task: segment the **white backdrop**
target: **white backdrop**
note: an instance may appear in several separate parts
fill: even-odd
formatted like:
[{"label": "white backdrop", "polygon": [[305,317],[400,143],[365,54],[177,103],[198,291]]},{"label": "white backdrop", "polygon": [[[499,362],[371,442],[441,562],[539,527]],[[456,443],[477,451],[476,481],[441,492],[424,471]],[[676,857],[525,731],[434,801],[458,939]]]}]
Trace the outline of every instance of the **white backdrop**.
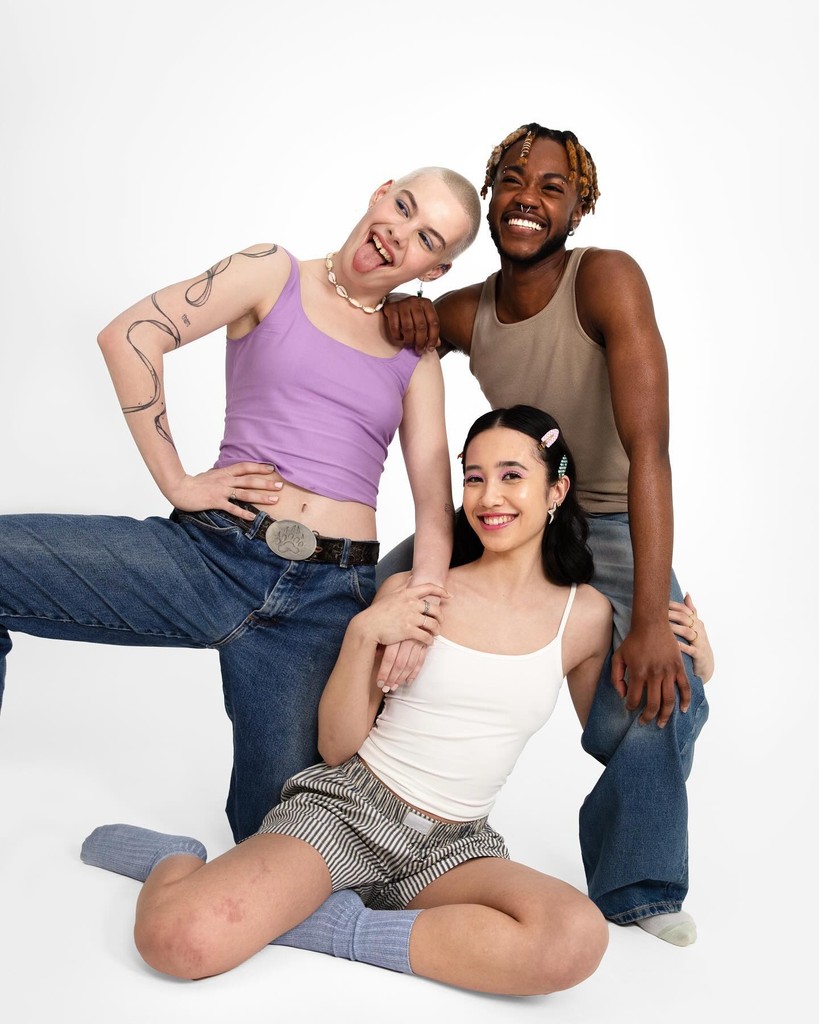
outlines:
[{"label": "white backdrop", "polygon": [[[806,642],[811,624],[803,581],[815,573],[815,558],[799,544],[800,527],[816,506],[812,389],[816,366],[814,316],[808,317],[808,260],[817,227],[810,192],[815,164],[815,49],[798,0],[771,5],[695,0],[673,9],[648,1],[488,4],[481,0],[393,5],[360,0],[283,5],[257,1],[0,2],[3,23],[0,68],[3,341],[1,510],[165,514],[168,510],[133,447],[95,342],[98,329],[134,300],[254,242],[276,241],[307,259],[339,245],[381,181],[424,164],[449,164],[480,186],[489,150],[512,129],[531,120],[575,131],[597,161],[602,194],[597,213],[583,221],[575,243],[625,249],[647,274],[669,356],[676,523],[675,568],[706,620],[717,653],[710,722],[701,738],[691,783],[691,908],[701,928],[697,945],[680,951],[634,930],[613,928],[609,953],[595,977],[574,991],[544,1000],[493,1000],[307,953],[269,949],[232,975],[188,986],[160,979],[139,964],[128,933],[137,883],[83,867],[77,858],[81,838],[102,821],[124,820],[199,835],[216,854],[231,842],[221,809],[231,759],[215,656],[208,652],[129,651],[15,638],[0,729],[0,1001],[5,1021],[222,1020],[252,1013],[313,1020],[410,1021],[427,1012],[520,1018],[544,1011],[555,1021],[687,1021],[698,1011],[752,1021],[797,1018],[809,966],[804,934],[812,922],[812,845],[806,834],[815,800],[806,741],[817,703]],[[517,858],[583,885],[576,835],[576,809],[597,775],[564,698],[554,719],[527,751],[494,816]],[[215,335],[175,354],[166,363],[171,422],[183,462],[193,471],[213,463],[223,420],[223,341]],[[385,550],[412,530],[412,508],[397,442],[380,490],[379,533]],[[452,454],[485,402],[460,356],[444,360]],[[479,240],[430,295],[481,279],[497,267],[493,247],[483,229]]]}]

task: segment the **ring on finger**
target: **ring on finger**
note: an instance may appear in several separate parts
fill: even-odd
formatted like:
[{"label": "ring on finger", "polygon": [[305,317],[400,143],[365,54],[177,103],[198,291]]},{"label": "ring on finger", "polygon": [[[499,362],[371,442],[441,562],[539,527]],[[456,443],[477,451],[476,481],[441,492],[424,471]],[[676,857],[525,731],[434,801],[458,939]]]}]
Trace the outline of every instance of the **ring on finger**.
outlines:
[{"label": "ring on finger", "polygon": [[696,630],[694,630],[694,637],[691,643],[696,642],[696,641],[698,637],[698,631]]},{"label": "ring on finger", "polygon": [[229,496],[228,500],[232,502],[235,501],[236,496],[235,492],[235,488],[234,490],[232,490]]},{"label": "ring on finger", "polygon": [[425,618],[429,613],[430,608],[428,600],[424,598],[423,603],[423,614]]}]

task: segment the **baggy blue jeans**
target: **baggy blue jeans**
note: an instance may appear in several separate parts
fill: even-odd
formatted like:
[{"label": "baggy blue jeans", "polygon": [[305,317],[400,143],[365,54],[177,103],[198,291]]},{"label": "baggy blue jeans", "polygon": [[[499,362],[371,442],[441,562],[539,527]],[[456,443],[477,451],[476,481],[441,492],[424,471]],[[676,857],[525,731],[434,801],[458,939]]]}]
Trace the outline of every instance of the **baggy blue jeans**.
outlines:
[{"label": "baggy blue jeans", "polygon": [[234,755],[226,811],[236,842],[254,833],[269,809],[279,801],[281,786],[290,776],[317,761],[317,703],[333,667],[349,620],[369,604],[374,594],[375,567],[324,564],[283,560],[255,536],[262,522],[261,513],[247,535],[219,511],[188,513],[175,511],[169,519],[154,517],[142,521],[124,517],[61,515],[0,515],[0,701],[4,687],[6,656],[11,648],[10,630],[59,639],[134,646],[214,648],[219,654],[226,711],[232,724]]},{"label": "baggy blue jeans", "polygon": [[[643,726],[638,721],[640,709],[630,713],[611,683],[611,654],[601,675],[592,709],[582,737],[583,748],[606,767],[580,810],[580,841],[589,895],[608,919],[623,925],[652,915],[679,911],[688,889],[687,797],[685,784],[691,770],[695,741],[709,715],[702,682],[694,673],[691,658],[682,655],[692,692],[689,711],[679,712],[679,699],[668,724],[661,730],[654,721]],[[633,598],[633,559],[627,514],[590,515],[589,543],[594,559],[593,585],[608,597],[614,609],[613,649],[619,646],[629,630]],[[682,602],[683,596],[673,572],[670,598]]]},{"label": "baggy blue jeans", "polygon": [[[580,810],[580,841],[589,895],[607,918],[623,925],[651,915],[679,911],[688,889],[687,798],[685,784],[691,769],[695,741],[709,714],[701,680],[694,673],[691,658],[682,655],[691,688],[691,705],[685,714],[680,713],[678,703],[666,728],[638,723],[640,709],[630,713],[611,683],[611,652],[602,672],[581,745],[606,767]],[[629,630],[633,597],[633,559],[627,514],[590,515],[589,545],[593,553],[595,569],[592,584],[609,598],[614,610],[613,649],[620,645]],[[411,568],[413,540],[410,536],[385,555],[377,566],[378,586],[391,574]],[[681,601],[683,596],[673,572],[670,599]]]}]

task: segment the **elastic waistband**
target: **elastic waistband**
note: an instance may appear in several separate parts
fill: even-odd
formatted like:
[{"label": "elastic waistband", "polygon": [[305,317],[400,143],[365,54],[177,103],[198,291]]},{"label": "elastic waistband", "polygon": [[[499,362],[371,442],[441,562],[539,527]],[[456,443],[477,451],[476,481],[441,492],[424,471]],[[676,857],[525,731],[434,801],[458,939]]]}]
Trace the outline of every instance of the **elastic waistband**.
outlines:
[{"label": "elastic waistband", "polygon": [[387,818],[413,828],[428,838],[435,841],[450,841],[481,832],[487,822],[487,817],[473,820],[453,822],[441,821],[415,808],[397,796],[375,775],[367,768],[357,754],[340,767],[349,780],[371,805]]}]

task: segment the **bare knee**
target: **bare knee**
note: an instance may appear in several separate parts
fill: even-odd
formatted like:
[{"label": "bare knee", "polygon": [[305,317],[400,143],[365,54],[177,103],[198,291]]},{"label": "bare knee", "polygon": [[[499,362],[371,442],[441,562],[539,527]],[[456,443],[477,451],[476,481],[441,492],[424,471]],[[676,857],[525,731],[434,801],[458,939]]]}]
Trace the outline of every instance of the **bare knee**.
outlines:
[{"label": "bare knee", "polygon": [[534,988],[540,995],[572,988],[592,975],[599,965],[608,945],[608,927],[604,917],[592,902],[582,896],[556,913],[553,908],[548,920],[544,920],[541,927],[535,929],[536,935],[533,944],[535,952],[533,963],[535,973]]},{"label": "bare knee", "polygon": [[180,979],[195,980],[219,973],[225,968],[218,967],[218,956],[208,935],[208,929],[193,915],[185,915],[179,912],[156,911],[138,916],[134,932],[135,944],[144,961],[155,970]]}]

